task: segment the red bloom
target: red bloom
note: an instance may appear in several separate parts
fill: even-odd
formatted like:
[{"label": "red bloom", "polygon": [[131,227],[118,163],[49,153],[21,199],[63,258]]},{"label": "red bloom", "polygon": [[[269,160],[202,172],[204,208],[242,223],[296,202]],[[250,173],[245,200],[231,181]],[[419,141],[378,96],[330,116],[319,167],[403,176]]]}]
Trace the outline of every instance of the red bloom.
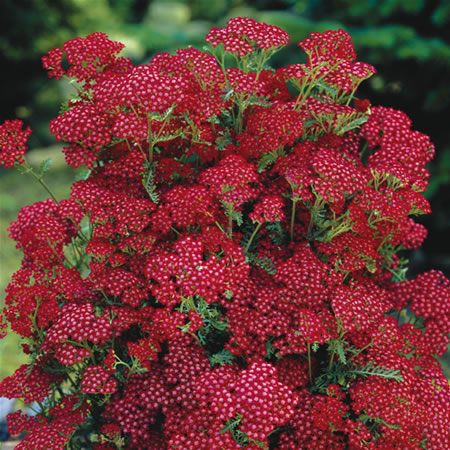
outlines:
[{"label": "red bloom", "polygon": [[94,394],[98,393],[109,394],[116,392],[117,388],[117,381],[111,377],[114,371],[106,369],[101,366],[88,366],[83,373],[83,377],[81,381],[81,392]]},{"label": "red bloom", "polygon": [[255,48],[262,49],[269,49],[287,45],[289,42],[289,37],[287,33],[278,27],[264,23],[260,23],[248,18],[235,17],[229,20],[226,27],[222,29],[218,28],[212,28],[206,37],[206,42],[212,43],[213,48],[220,44],[224,44],[225,51],[237,53],[240,57],[253,52]]},{"label": "red bloom", "polygon": [[[135,65],[118,55],[123,46],[99,32],[69,41],[42,58],[51,78],[74,77],[82,89],[49,126],[56,139],[68,143],[64,150],[68,164],[89,166],[89,175],[73,184],[70,197],[57,203],[50,199],[23,208],[9,230],[25,258],[8,287],[0,324],[0,338],[8,326],[26,340],[22,347],[31,360],[0,383],[0,395],[38,403],[41,410],[31,419],[18,412],[9,416],[11,432],[29,432],[18,447],[34,449],[90,446],[85,437],[98,436],[93,449],[131,448],[236,449],[278,448],[285,449],[440,448],[448,441],[450,388],[434,355],[442,355],[448,346],[450,283],[440,272],[430,271],[406,282],[399,249],[419,247],[427,231],[410,216],[431,211],[422,191],[426,190],[429,175],[425,167],[435,151],[428,137],[411,129],[411,121],[404,113],[353,98],[357,87],[376,70],[357,60],[350,35],[342,30],[315,33],[300,43],[308,61],[272,71],[266,65],[269,57],[289,42],[289,35],[277,27],[244,18],[232,18],[225,28],[213,28],[205,39],[214,47],[221,45],[237,63],[228,68],[224,52],[189,49],[155,55],[148,64]],[[6,167],[22,162],[30,130],[19,120],[0,125],[0,163]]]},{"label": "red bloom", "polygon": [[267,196],[263,197],[261,201],[257,203],[254,210],[249,216],[253,220],[251,221],[262,223],[266,222],[270,222],[283,221],[285,217],[284,213],[282,209],[284,207],[284,203],[281,197],[277,196]]},{"label": "red bloom", "polygon": [[31,128],[27,127],[24,131],[22,128],[24,124],[21,120],[14,120],[12,121],[6,121],[0,125],[0,166],[7,168],[13,167],[15,163],[22,164],[25,162],[24,157],[23,157],[28,148],[26,144],[28,139],[31,134]]}]

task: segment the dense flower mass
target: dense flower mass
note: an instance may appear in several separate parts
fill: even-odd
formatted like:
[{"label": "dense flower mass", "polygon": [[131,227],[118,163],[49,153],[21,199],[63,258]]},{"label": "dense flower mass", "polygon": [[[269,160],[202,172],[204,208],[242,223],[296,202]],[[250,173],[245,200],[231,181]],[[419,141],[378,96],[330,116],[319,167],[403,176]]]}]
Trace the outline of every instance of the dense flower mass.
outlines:
[{"label": "dense flower mass", "polygon": [[24,160],[24,155],[27,149],[27,140],[31,133],[31,128],[29,127],[22,131],[23,124],[22,120],[17,120],[7,121],[0,125],[0,166],[7,168],[13,167],[15,163],[23,164]]},{"label": "dense flower mass", "polygon": [[[10,433],[29,432],[17,449],[175,449],[443,449],[449,441],[449,386],[435,357],[445,353],[450,329],[450,282],[440,271],[431,271],[407,280],[399,250],[419,248],[427,232],[412,216],[431,212],[424,195],[429,175],[425,167],[435,153],[429,137],[415,130],[406,114],[356,98],[358,85],[376,71],[371,65],[357,61],[350,35],[342,30],[315,33],[298,44],[307,55],[306,62],[271,71],[267,66],[269,57],[289,43],[289,36],[280,28],[245,18],[232,18],[224,28],[214,28],[208,33],[209,53],[191,48],[154,56],[148,64],[135,65],[118,55],[123,46],[101,33],[71,40],[42,58],[51,78],[74,78],[80,89],[49,126],[56,139],[65,143],[64,151],[68,165],[89,167],[89,175],[73,184],[69,199],[51,199],[23,208],[8,231],[24,254],[23,264],[10,281],[0,323],[0,334],[8,327],[23,338],[23,348],[31,361],[0,382],[0,396],[20,398],[39,409],[33,418],[18,410],[8,417]],[[0,162],[6,167],[22,162],[30,130],[17,120],[0,125]]]}]

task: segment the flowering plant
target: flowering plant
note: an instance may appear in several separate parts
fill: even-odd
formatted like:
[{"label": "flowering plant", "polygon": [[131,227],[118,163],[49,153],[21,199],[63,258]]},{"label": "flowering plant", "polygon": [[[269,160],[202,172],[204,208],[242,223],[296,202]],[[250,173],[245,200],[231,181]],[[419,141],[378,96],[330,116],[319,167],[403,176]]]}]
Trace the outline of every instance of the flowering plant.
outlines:
[{"label": "flowering plant", "polygon": [[[350,35],[342,30],[314,33],[298,44],[307,55],[306,62],[272,70],[266,66],[270,57],[289,43],[289,36],[280,28],[244,18],[232,18],[225,28],[213,28],[207,36],[208,51],[191,48],[156,55],[148,64],[136,66],[118,54],[124,46],[99,33],[71,40],[42,58],[50,77],[74,79],[77,91],[49,126],[58,141],[67,142],[64,151],[68,165],[89,167],[88,175],[73,184],[70,198],[57,201],[56,197],[23,208],[8,231],[24,254],[23,264],[8,286],[2,324],[22,336],[30,361],[0,383],[0,395],[20,399],[39,408],[33,417],[18,411],[7,417],[11,433],[29,432],[17,449],[93,448],[202,449],[275,448],[286,449],[443,448],[449,440],[449,386],[435,357],[445,352],[449,333],[450,281],[434,270],[407,281],[405,262],[398,255],[399,250],[419,247],[427,231],[410,217],[431,211],[422,193],[427,187],[427,165],[435,151],[427,135],[411,130],[411,121],[404,113],[356,98],[357,86],[376,71],[371,65],[357,61]],[[1,163],[32,173],[44,187],[45,162],[37,174],[23,160],[29,131],[17,120],[0,125]]]}]

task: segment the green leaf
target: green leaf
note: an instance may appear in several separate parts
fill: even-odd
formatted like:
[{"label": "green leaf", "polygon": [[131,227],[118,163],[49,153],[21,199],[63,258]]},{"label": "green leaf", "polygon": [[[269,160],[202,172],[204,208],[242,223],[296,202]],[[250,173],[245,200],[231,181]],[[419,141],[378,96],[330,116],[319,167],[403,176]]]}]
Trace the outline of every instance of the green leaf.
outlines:
[{"label": "green leaf", "polygon": [[332,95],[334,96],[338,94],[337,90],[331,87],[325,83],[324,83],[320,81],[318,83],[317,81],[317,86],[318,86],[328,92]]},{"label": "green leaf", "polygon": [[143,181],[143,185],[146,191],[153,202],[157,204],[159,203],[159,195],[156,191],[156,186],[154,183],[154,165],[149,165],[147,173],[144,177]]},{"label": "green leaf", "polygon": [[86,168],[78,173],[76,177],[76,181],[84,180],[88,179],[92,171],[93,170],[89,169]]},{"label": "green leaf", "polygon": [[338,136],[344,134],[349,131],[359,127],[365,123],[368,119],[368,117],[364,115],[357,118],[348,123],[337,130],[335,132]]},{"label": "green leaf", "polygon": [[285,231],[282,227],[280,222],[278,221],[276,222],[270,223],[270,222],[266,224],[266,229],[270,232],[269,237],[275,245],[284,245],[288,242],[289,238],[289,237]]},{"label": "green leaf", "polygon": [[26,164],[22,164],[16,163],[14,167],[19,173],[24,174],[31,172],[32,172],[32,168]]},{"label": "green leaf", "polygon": [[270,337],[269,339],[266,343],[266,352],[267,352],[265,357],[268,359],[272,358],[274,355],[276,359],[280,359],[282,357],[277,353],[278,351],[279,350],[275,347],[273,345],[270,339],[271,339]]},{"label": "green leaf", "polygon": [[51,165],[52,161],[51,159],[45,159],[40,165],[39,169],[38,174],[40,178],[48,171]]},{"label": "green leaf", "polygon": [[277,150],[275,150],[268,153],[264,153],[261,157],[258,162],[258,170],[257,168],[258,173],[262,173],[267,167],[275,162],[279,155]]},{"label": "green leaf", "polygon": [[359,375],[366,377],[371,376],[378,376],[387,379],[393,379],[399,382],[405,381],[404,380],[399,369],[387,369],[379,366],[375,366],[372,360],[363,367],[359,369],[353,369],[351,372],[352,376]]},{"label": "green leaf", "polygon": [[346,356],[344,350],[343,342],[341,340],[337,340],[337,344],[336,349],[341,362],[345,365],[347,362]]},{"label": "green leaf", "polygon": [[[231,219],[231,220],[236,222],[239,227],[243,224],[243,216],[241,212],[234,210],[234,205],[231,203],[221,200],[221,202],[225,210],[225,215]],[[222,189],[223,192],[227,192],[227,190]]]},{"label": "green leaf", "polygon": [[251,263],[261,268],[267,272],[268,274],[273,275],[277,272],[274,266],[273,260],[270,257],[266,256],[260,257],[262,256],[257,256],[251,260]]},{"label": "green leaf", "polygon": [[210,356],[209,355],[209,360],[212,366],[218,364],[222,366],[226,364],[231,364],[234,358],[234,357],[228,350],[224,349],[221,350],[221,351]]},{"label": "green leaf", "polygon": [[359,419],[362,423],[367,424],[371,422],[374,422],[378,424],[382,424],[388,428],[393,429],[401,429],[401,425],[397,424],[390,424],[386,422],[382,419],[377,417],[372,417],[366,414],[361,414],[358,419],[358,421]]},{"label": "green leaf", "polygon": [[239,425],[242,419],[242,416],[238,414],[237,415],[235,418],[230,419],[226,422],[226,426],[218,433],[223,434],[225,434],[224,433],[233,429]]},{"label": "green leaf", "polygon": [[346,365],[347,363],[347,359],[345,354],[344,345],[347,341],[340,339],[330,339],[328,342],[328,352],[332,354],[337,354],[342,364]]}]

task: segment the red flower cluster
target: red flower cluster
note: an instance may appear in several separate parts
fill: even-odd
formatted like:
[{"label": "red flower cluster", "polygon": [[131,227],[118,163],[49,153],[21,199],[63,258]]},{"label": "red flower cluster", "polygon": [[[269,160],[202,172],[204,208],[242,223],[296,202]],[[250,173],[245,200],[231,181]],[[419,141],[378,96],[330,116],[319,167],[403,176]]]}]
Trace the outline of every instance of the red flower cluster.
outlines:
[{"label": "red flower cluster", "polygon": [[23,124],[22,120],[17,120],[7,121],[0,125],[0,166],[7,168],[13,167],[15,163],[23,164],[24,160],[23,156],[28,148],[26,144],[29,136],[31,135],[31,128],[29,127],[22,131]]},{"label": "red flower cluster", "polygon": [[252,19],[237,17],[229,20],[225,28],[212,28],[206,37],[206,42],[209,42],[214,47],[220,44],[224,44],[224,50],[242,57],[250,53],[254,52],[255,48],[265,50],[282,46],[286,46],[289,42],[289,35],[280,28],[275,26],[257,22]]},{"label": "red flower cluster", "polygon": [[[425,167],[435,152],[427,136],[413,130],[406,114],[354,98],[357,86],[375,70],[357,60],[350,36],[342,30],[314,33],[298,45],[307,53],[307,62],[272,71],[265,67],[270,56],[289,42],[289,35],[279,28],[244,18],[233,18],[224,29],[212,29],[207,38],[213,55],[192,49],[157,55],[147,64],[137,66],[117,55],[123,46],[98,33],[69,41],[42,59],[52,78],[73,77],[83,88],[49,127],[57,140],[66,141],[66,161],[73,166],[84,164],[91,169],[89,176],[73,185],[69,200],[49,200],[23,208],[9,233],[24,253],[23,265],[10,282],[1,321],[24,338],[24,350],[32,360],[0,383],[0,395],[41,405],[35,418],[16,412],[9,417],[10,432],[30,431],[18,448],[57,449],[76,443],[77,448],[282,449],[377,449],[414,448],[441,449],[448,443],[450,390],[435,356],[444,353],[450,329],[450,281],[435,270],[408,281],[398,251],[419,247],[427,231],[410,217],[430,210],[423,195],[429,175]],[[8,167],[21,158],[29,132],[16,120],[0,126],[1,161]],[[228,68],[221,52],[232,53],[237,66]]]}]

